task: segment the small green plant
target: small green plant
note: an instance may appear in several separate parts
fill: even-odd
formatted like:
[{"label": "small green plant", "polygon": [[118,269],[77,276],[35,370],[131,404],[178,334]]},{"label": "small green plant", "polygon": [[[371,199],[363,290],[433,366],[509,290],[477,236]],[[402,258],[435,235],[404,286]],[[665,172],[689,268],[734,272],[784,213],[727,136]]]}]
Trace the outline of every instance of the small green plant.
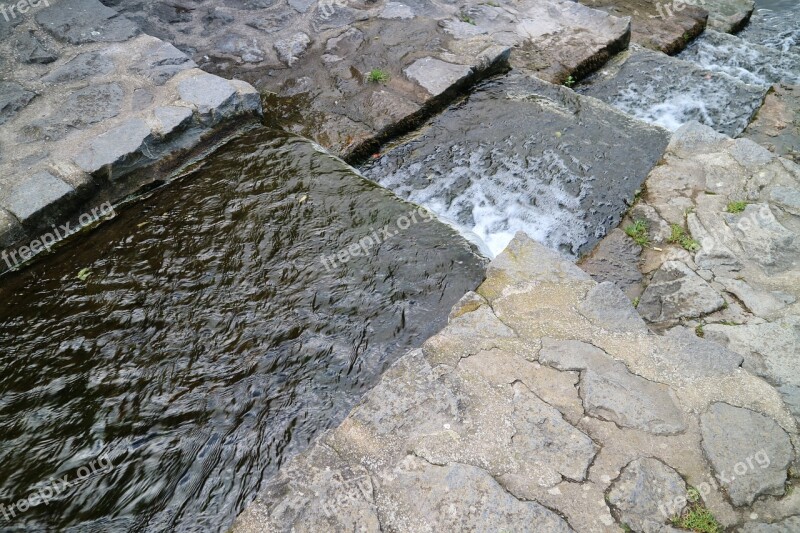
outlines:
[{"label": "small green plant", "polygon": [[686,232],[679,224],[671,224],[671,234],[668,242],[679,245],[688,251],[694,252],[700,249],[700,244],[688,234]]},{"label": "small green plant", "polygon": [[492,7],[500,7],[500,5],[498,3],[491,1],[487,2],[486,5],[488,5]]},{"label": "small green plant", "polygon": [[563,83],[563,85],[569,88],[570,88],[575,85],[576,81],[574,77],[570,75]]},{"label": "small green plant", "polygon": [[705,337],[704,336],[704,325],[702,324],[700,324],[696,326],[695,331],[696,335],[701,338]]},{"label": "small green plant", "polygon": [[726,211],[730,213],[740,213],[744,211],[748,203],[744,201],[735,201],[727,204]]},{"label": "small green plant", "polygon": [[85,281],[90,277],[92,273],[90,269],[88,268],[82,268],[78,273],[76,277],[81,281]]},{"label": "small green plant", "polygon": [[631,528],[627,523],[623,523],[622,522],[621,527],[624,533],[632,533],[633,530]]},{"label": "small green plant", "polygon": [[633,306],[637,309],[640,302],[640,297],[636,297],[632,302]]},{"label": "small green plant", "polygon": [[385,83],[390,79],[389,74],[385,71],[381,69],[372,69],[367,76],[367,81],[374,83]]},{"label": "small green plant", "polygon": [[699,533],[721,533],[724,531],[721,525],[711,513],[698,499],[698,501],[691,503],[688,509],[681,516],[677,516],[672,519],[672,523],[676,527]]},{"label": "small green plant", "polygon": [[472,25],[476,25],[475,21],[469,15],[465,13],[461,13],[460,18],[461,21]]},{"label": "small green plant", "polygon": [[647,247],[650,244],[648,232],[648,223],[644,220],[635,220],[632,224],[628,225],[624,230],[626,234],[630,237],[638,244],[643,247]]}]

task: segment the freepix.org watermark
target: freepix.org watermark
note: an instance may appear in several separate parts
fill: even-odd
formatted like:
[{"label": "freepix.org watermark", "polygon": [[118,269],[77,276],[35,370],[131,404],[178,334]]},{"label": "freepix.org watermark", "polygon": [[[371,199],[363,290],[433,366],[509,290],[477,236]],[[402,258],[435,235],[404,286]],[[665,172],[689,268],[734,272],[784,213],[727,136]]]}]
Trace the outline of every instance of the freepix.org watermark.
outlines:
[{"label": "freepix.org watermark", "polygon": [[0,11],[6,22],[10,22],[12,20],[17,18],[17,14],[26,14],[31,8],[35,9],[43,5],[46,7],[50,6],[48,0],[21,0],[17,2],[9,4],[4,4],[0,3]]},{"label": "freepix.org watermark", "polygon": [[397,218],[394,227],[387,224],[382,228],[378,230],[372,228],[372,233],[362,238],[358,241],[345,248],[344,248],[333,254],[327,255],[323,254],[320,259],[328,272],[337,266],[337,261],[344,264],[354,257],[366,256],[370,249],[393,237],[408,228],[413,224],[420,222],[426,222],[435,219],[435,214],[424,207],[420,207]]},{"label": "freepix.org watermark", "polygon": [[57,243],[87,226],[101,219],[113,216],[116,214],[111,203],[107,202],[93,209],[90,212],[81,214],[78,220],[78,225],[73,227],[71,223],[67,223],[59,226],[53,225],[51,231],[30,242],[29,246],[23,246],[14,251],[3,251],[0,257],[5,262],[9,269],[13,269],[23,262],[27,261],[35,255],[43,250],[49,250]]},{"label": "freepix.org watermark", "polygon": [[688,6],[696,6],[705,5],[706,1],[704,0],[673,0],[669,2],[660,2],[656,3],[656,9],[659,15],[663,18],[670,17],[674,15],[673,11],[678,12],[683,11]]},{"label": "freepix.org watermark", "polygon": [[109,458],[104,455],[92,462],[77,469],[74,479],[68,474],[59,479],[51,477],[49,481],[31,492],[28,496],[17,501],[10,505],[0,504],[0,516],[4,517],[8,522],[30,509],[42,505],[47,505],[54,499],[60,496],[70,489],[95,476],[107,474],[113,470],[114,466]]}]

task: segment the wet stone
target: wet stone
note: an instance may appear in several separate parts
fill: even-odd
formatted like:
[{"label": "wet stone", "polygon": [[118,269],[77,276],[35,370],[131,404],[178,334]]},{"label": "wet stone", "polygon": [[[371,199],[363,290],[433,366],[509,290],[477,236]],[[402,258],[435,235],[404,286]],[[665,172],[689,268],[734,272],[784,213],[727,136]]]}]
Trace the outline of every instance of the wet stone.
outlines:
[{"label": "wet stone", "polygon": [[101,52],[86,52],[78,55],[60,67],[55,68],[48,74],[42,78],[42,81],[50,83],[57,83],[78,80],[87,79],[108,74],[114,70],[114,62],[108,55]]},{"label": "wet stone", "polygon": [[685,499],[683,505],[674,504],[687,496],[687,487],[681,476],[672,468],[653,458],[643,458],[632,461],[622,471],[619,478],[613,483],[608,494],[608,502],[620,512],[620,522],[625,523],[635,531],[661,531],[663,526],[674,515],[679,515],[685,507]]},{"label": "wet stone", "polygon": [[28,219],[50,204],[60,200],[73,192],[73,188],[58,178],[47,172],[40,172],[25,179],[11,190],[10,194],[2,201],[6,208],[24,223]]},{"label": "wet stone", "polygon": [[[608,232],[618,225],[634,194],[663,153],[668,141],[666,131],[635,121],[596,100],[583,98],[570,90],[513,71],[508,76],[479,84],[467,101],[454,105],[432,120],[419,136],[365,165],[364,174],[409,201],[423,205],[456,224],[464,234],[481,243],[488,254],[499,254],[518,230],[572,258],[578,257],[593,247]],[[441,80],[430,75],[431,90],[436,91]],[[614,136],[603,135],[604,131],[616,131]],[[465,69],[454,76],[467,74]]]},{"label": "wet stone", "polygon": [[140,30],[131,20],[118,15],[116,11],[105,6],[96,0],[62,0],[36,13],[36,21],[57,38],[72,44],[80,44],[94,42],[112,42],[125,41],[139,34]]},{"label": "wet stone", "polygon": [[17,219],[10,213],[6,210],[0,207],[0,247],[4,247],[9,246],[22,236],[22,228]]},{"label": "wet stone", "polygon": [[726,490],[734,506],[750,505],[760,495],[783,495],[789,466],[793,459],[793,450],[789,436],[775,421],[751,410],[732,406],[724,403],[714,403],[700,418],[703,449],[713,467],[716,478]]},{"label": "wet stone", "polygon": [[0,81],[0,126],[8,121],[30,102],[36,95],[34,92],[27,90],[21,85],[15,82]]}]

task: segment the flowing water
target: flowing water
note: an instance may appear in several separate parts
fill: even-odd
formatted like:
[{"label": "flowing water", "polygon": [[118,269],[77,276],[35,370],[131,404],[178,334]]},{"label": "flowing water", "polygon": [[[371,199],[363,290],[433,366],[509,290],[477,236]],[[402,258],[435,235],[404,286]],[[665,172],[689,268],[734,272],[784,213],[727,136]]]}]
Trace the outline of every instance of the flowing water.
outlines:
[{"label": "flowing water", "polygon": [[[0,282],[0,504],[0,531],[222,531],[259,489],[260,482],[318,433],[337,424],[391,362],[443,326],[450,306],[481,282],[485,261],[450,228],[425,216],[303,139],[257,130],[227,145],[192,175],[157,192],[83,238]],[[22,511],[13,503],[54,484],[51,478],[77,479],[98,457],[112,466],[65,490],[51,502]]]}]

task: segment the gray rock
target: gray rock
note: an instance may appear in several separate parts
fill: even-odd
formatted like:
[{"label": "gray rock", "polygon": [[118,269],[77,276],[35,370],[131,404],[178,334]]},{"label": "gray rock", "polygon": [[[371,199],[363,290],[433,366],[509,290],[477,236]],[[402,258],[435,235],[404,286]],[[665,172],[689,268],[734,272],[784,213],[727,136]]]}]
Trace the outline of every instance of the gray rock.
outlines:
[{"label": "gray rock", "polygon": [[116,11],[105,6],[96,0],[61,0],[48,8],[37,13],[35,18],[38,23],[57,38],[73,44],[80,44],[92,42],[112,42],[125,41],[139,34],[140,30],[133,22],[122,16],[118,16]]},{"label": "gray rock", "polygon": [[207,73],[203,73],[183,79],[178,85],[178,91],[182,100],[195,106],[202,115],[214,111],[218,111],[232,103],[236,96],[236,90],[227,80]]},{"label": "gray rock", "polygon": [[20,221],[24,223],[34,215],[49,205],[66,197],[74,192],[73,188],[60,179],[47,172],[40,172],[25,179],[13,188],[3,203],[8,210]]},{"label": "gray rock", "polygon": [[114,62],[108,55],[102,52],[87,52],[78,55],[63,65],[54,69],[42,78],[42,82],[55,83],[78,80],[87,79],[108,74],[114,69]]},{"label": "gray rock", "polygon": [[411,80],[417,83],[424,88],[433,96],[437,96],[472,74],[472,67],[465,65],[461,65],[450,63],[431,57],[425,57],[415,61],[402,72]]},{"label": "gray rock", "polygon": [[182,52],[172,45],[161,41],[153,43],[143,51],[141,59],[130,67],[131,71],[144,76],[152,81],[157,85],[162,85],[179,72],[198,66]]},{"label": "gray rock", "polygon": [[344,58],[351,57],[360,48],[364,41],[364,36],[362,32],[355,28],[350,28],[337,37],[329,39],[326,44],[326,52]]},{"label": "gray rock", "polygon": [[580,262],[580,266],[596,280],[600,282],[612,282],[623,291],[634,290],[640,286],[642,275],[638,266],[642,247],[638,245],[619,228],[615,228],[602,240],[598,244],[588,257]]},{"label": "gray rock", "polygon": [[115,167],[127,166],[130,162],[130,158],[139,152],[145,142],[151,134],[150,128],[145,121],[138,119],[131,119],[110,130],[94,139],[74,157],[74,161],[81,169],[90,174],[105,170],[111,179],[121,173],[115,172]]},{"label": "gray rock", "polygon": [[633,461],[623,468],[619,478],[614,481],[608,494],[608,502],[620,512],[620,522],[627,524],[633,531],[660,531],[662,526],[674,515],[680,515],[686,504],[687,487],[683,479],[675,470],[655,458],[642,458]]},{"label": "gray rock", "polygon": [[263,51],[259,48],[257,40],[244,37],[234,33],[229,33],[224,35],[214,43],[216,50],[224,54],[228,54],[240,57],[244,62],[253,63],[263,61],[265,56]]},{"label": "gray rock", "polygon": [[754,522],[750,522],[737,529],[737,533],[795,533],[800,531],[800,516],[792,516],[776,522],[770,523]]},{"label": "gray rock", "polygon": [[716,478],[726,490],[734,506],[750,505],[761,495],[783,495],[789,466],[795,457],[789,436],[775,421],[759,413],[723,403],[714,403],[700,418],[703,449],[713,467]]},{"label": "gray rock", "polygon": [[15,82],[0,81],[0,125],[4,124],[14,116],[32,100],[36,95],[34,92],[27,90],[21,85]]},{"label": "gray rock", "polygon": [[561,370],[581,370],[580,393],[587,415],[611,421],[620,426],[638,429],[657,434],[676,434],[685,430],[686,426],[673,394],[667,386],[647,380],[628,371],[625,365],[616,361],[603,351],[591,345],[577,341],[555,341],[544,338],[538,361]]},{"label": "gray rock", "polygon": [[741,354],[735,352],[714,341],[698,337],[693,330],[682,327],[675,327],[668,331],[664,337],[665,341],[657,355],[667,364],[673,365],[681,369],[682,373],[697,378],[723,375],[732,373],[742,365],[744,358]]},{"label": "gray rock", "polygon": [[302,32],[297,32],[290,37],[276,41],[274,47],[280,60],[291,67],[306,50],[311,42],[311,40],[308,35]]},{"label": "gray rock", "polygon": [[[9,246],[22,236],[22,228],[18,220],[9,212],[1,207],[0,208],[0,248]],[[14,263],[4,265],[0,262],[0,270],[4,269],[6,266],[11,267]]]},{"label": "gray rock", "polygon": [[795,234],[778,222],[768,205],[752,203],[747,205],[744,211],[739,214],[725,213],[726,223],[733,229],[736,238],[750,259],[756,262],[769,274],[773,274],[795,268],[800,260],[800,241]]},{"label": "gray rock", "polygon": [[708,26],[721,32],[730,33],[734,33],[743,28],[749,19],[754,9],[755,5],[754,0],[705,0],[703,6],[709,13]]},{"label": "gray rock", "polygon": [[414,18],[414,11],[408,6],[400,2],[390,1],[385,4],[378,17],[385,19],[393,19],[408,20]]},{"label": "gray rock", "polygon": [[157,107],[153,112],[157,123],[156,132],[162,136],[166,136],[186,126],[191,120],[193,116],[192,110],[186,107],[167,106],[169,107]]},{"label": "gray rock", "polygon": [[312,26],[314,30],[319,32],[332,29],[351,26],[354,22],[367,20],[369,16],[365,11],[358,9],[354,9],[346,5],[342,6],[340,1],[339,5],[335,5],[332,10],[326,8],[322,5],[316,10],[312,19]]},{"label": "gray rock", "polygon": [[785,187],[775,187],[770,190],[770,201],[796,216],[800,216],[800,189]]},{"label": "gray rock", "polygon": [[651,282],[642,295],[637,309],[643,318],[649,322],[654,323],[673,321],[683,318],[696,318],[720,309],[724,306],[725,300],[711,286],[681,261],[666,261],[653,276]]},{"label": "gray rock", "polygon": [[288,0],[288,4],[299,13],[303,13],[307,12],[310,7],[315,4],[319,0]]},{"label": "gray rock", "polygon": [[597,325],[611,331],[648,332],[647,326],[626,295],[613,283],[609,281],[604,281],[591,289],[584,300],[578,306],[579,312]]},{"label": "gray rock", "polygon": [[58,59],[58,54],[50,50],[31,32],[24,32],[17,37],[16,48],[17,53],[21,61],[25,63],[46,64],[50,63]]},{"label": "gray rock", "polygon": [[538,530],[556,533],[565,533],[573,531],[568,524],[556,514],[535,502],[519,500],[506,491],[484,470],[470,466],[458,464],[436,466],[410,455],[389,475],[377,480],[378,486],[376,500],[379,506],[380,524],[385,531],[427,531],[434,525],[438,531],[514,531],[522,524],[535,525]]},{"label": "gray rock", "polygon": [[755,289],[749,284],[743,280],[721,277],[717,277],[716,281],[722,284],[728,292],[735,295],[753,314],[761,317],[765,317],[784,308],[795,301],[795,298],[790,295],[763,291]]}]

